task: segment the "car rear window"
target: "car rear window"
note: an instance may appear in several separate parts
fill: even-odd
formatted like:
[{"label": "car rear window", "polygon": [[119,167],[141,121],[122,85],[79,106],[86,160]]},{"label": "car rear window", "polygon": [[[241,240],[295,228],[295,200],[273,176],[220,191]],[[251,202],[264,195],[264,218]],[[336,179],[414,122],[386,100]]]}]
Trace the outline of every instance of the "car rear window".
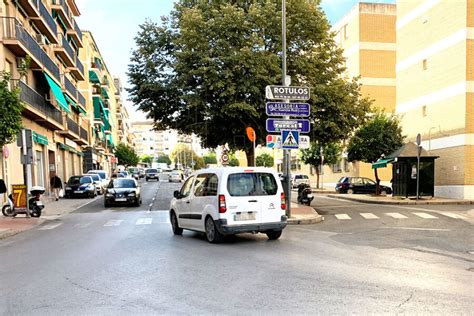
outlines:
[{"label": "car rear window", "polygon": [[147,172],[145,173],[158,173],[157,169],[149,169],[145,171]]},{"label": "car rear window", "polygon": [[237,173],[228,175],[227,186],[227,190],[231,196],[259,196],[276,195],[278,190],[277,183],[273,174],[269,173]]}]

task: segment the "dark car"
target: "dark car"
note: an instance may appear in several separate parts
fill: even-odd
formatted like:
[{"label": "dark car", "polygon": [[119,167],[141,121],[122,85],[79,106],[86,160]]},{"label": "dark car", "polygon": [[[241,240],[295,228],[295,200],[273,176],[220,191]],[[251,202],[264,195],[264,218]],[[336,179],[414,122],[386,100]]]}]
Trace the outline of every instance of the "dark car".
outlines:
[{"label": "dark car", "polygon": [[104,206],[108,207],[113,204],[132,204],[135,206],[139,206],[142,202],[140,191],[138,183],[135,179],[131,178],[117,178],[111,180],[108,187],[106,189],[104,196]]},{"label": "dark car", "polygon": [[71,198],[76,196],[94,198],[97,194],[97,189],[93,179],[90,175],[86,175],[82,176],[71,176],[66,184],[65,189],[65,198]]},{"label": "dark car", "polygon": [[158,181],[159,181],[159,173],[158,169],[152,168],[145,170],[145,175],[146,181],[149,181],[150,179],[154,179]]},{"label": "dark car", "polygon": [[[352,194],[356,193],[375,194],[376,190],[376,182],[368,178],[360,177],[342,177],[336,185],[335,190],[339,193],[345,193]],[[380,190],[381,194],[392,194],[392,189],[388,186],[380,185]]]}]

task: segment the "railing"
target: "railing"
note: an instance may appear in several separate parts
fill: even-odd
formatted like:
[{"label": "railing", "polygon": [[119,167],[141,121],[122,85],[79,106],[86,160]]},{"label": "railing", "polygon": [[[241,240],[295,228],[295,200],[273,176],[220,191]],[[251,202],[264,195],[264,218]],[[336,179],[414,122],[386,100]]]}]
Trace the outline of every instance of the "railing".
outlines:
[{"label": "railing", "polygon": [[82,32],[79,27],[76,21],[74,19],[73,23],[74,25],[74,29],[78,36],[81,40],[82,42]]},{"label": "railing", "polygon": [[85,140],[88,141],[88,134],[87,130],[82,127],[80,129],[80,138]]},{"label": "railing", "polygon": [[65,87],[68,92],[75,98],[77,98],[78,93],[77,89],[71,81],[65,77],[64,80]]},{"label": "railing", "polygon": [[76,66],[83,75],[84,75],[84,67],[80,60],[79,61],[79,57],[77,55],[76,58]]},{"label": "railing", "polygon": [[68,130],[72,131],[73,132],[78,135],[80,134],[79,130],[79,126],[77,122],[76,122],[72,119],[69,116],[67,119],[67,126]]},{"label": "railing", "polygon": [[20,99],[28,104],[40,112],[44,114],[44,115],[53,119],[57,122],[62,125],[63,123],[63,117],[61,111],[57,109],[46,100],[43,96],[38,93],[32,88],[19,80],[18,85],[20,89]]},{"label": "railing", "polygon": [[86,107],[86,100],[84,96],[79,92],[77,93],[79,104],[82,105],[85,109]]},{"label": "railing", "polygon": [[73,49],[67,40],[64,36],[65,35],[61,35],[60,42],[59,46],[60,45],[64,48],[66,52],[71,59],[71,60],[75,61],[76,59],[76,55]]},{"label": "railing", "polygon": [[40,14],[43,19],[50,28],[54,34],[57,34],[57,25],[52,16],[46,7],[43,3],[43,1],[39,1],[39,8]]}]

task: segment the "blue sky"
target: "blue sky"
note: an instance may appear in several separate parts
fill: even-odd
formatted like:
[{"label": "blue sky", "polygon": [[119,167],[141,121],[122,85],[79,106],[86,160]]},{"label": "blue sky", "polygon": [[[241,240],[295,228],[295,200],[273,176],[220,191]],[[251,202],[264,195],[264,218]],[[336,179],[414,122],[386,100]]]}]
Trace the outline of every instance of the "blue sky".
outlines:
[{"label": "blue sky", "polygon": [[[120,77],[124,86],[127,86],[127,78],[126,74],[132,49],[134,48],[134,38],[138,31],[138,26],[148,18],[155,21],[159,21],[160,17],[167,14],[172,10],[174,1],[170,0],[75,0],[81,12],[81,17],[78,18],[78,23],[81,29],[91,31],[103,56],[109,70],[112,74]],[[359,1],[357,0],[322,0],[322,7],[331,23],[335,22],[343,16]],[[124,102],[129,110],[131,118],[136,120],[145,118],[142,113],[136,113],[130,102],[126,101],[127,97],[126,91],[123,95]],[[368,0],[367,2],[373,2],[394,3],[396,0]]]}]

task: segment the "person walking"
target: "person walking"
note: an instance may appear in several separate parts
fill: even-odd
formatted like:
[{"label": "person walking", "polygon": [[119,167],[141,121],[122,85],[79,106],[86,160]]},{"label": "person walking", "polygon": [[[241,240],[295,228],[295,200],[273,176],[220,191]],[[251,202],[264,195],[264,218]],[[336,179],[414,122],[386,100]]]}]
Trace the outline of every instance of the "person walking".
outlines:
[{"label": "person walking", "polygon": [[56,201],[60,200],[59,199],[59,193],[63,186],[62,187],[62,182],[60,178],[54,173],[52,177],[51,176],[50,184],[55,196]]}]

